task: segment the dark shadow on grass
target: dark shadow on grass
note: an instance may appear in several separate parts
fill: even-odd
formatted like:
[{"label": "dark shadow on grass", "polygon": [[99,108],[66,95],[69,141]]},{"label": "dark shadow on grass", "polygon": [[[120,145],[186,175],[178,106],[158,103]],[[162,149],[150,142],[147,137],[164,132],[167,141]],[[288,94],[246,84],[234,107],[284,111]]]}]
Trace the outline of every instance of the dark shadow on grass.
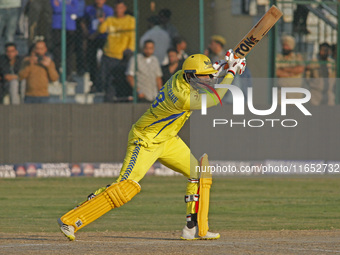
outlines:
[{"label": "dark shadow on grass", "polygon": [[0,237],[0,240],[20,240],[35,241],[46,241],[51,239],[41,238],[37,238],[21,237],[12,238],[8,237]]},{"label": "dark shadow on grass", "polygon": [[124,239],[129,239],[146,240],[161,240],[174,241],[178,241],[182,239],[176,238],[167,238],[151,237],[143,237],[135,236],[137,237],[129,236],[103,236],[100,238],[107,238]]}]

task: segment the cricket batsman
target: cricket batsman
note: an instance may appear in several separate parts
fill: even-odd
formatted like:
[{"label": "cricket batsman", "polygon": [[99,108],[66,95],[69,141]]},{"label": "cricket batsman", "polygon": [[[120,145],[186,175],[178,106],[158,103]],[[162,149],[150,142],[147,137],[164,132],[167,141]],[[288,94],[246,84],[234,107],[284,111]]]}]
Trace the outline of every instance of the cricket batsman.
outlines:
[{"label": "cricket batsman", "polygon": [[212,64],[207,56],[200,54],[191,55],[184,61],[182,69],[174,74],[161,88],[157,97],[150,107],[132,127],[129,133],[127,151],[119,177],[115,182],[92,193],[86,201],[64,215],[58,221],[61,231],[70,241],[75,240],[75,232],[100,217],[107,212],[128,202],[141,190],[139,182],[156,160],[173,170],[182,174],[188,178],[185,200],[187,204],[187,222],[183,229],[181,238],[185,240],[210,239],[218,239],[221,234],[209,232],[207,212],[209,207],[209,191],[212,180],[211,178],[202,178],[202,174],[196,171],[196,166],[205,166],[209,164],[206,154],[198,161],[191,153],[189,148],[177,134],[191,114],[193,110],[201,109],[201,103],[202,93],[208,93],[212,96],[207,96],[207,107],[215,106],[228,90],[224,88],[213,89],[220,75],[223,74],[221,84],[231,84],[235,75],[244,73],[246,63],[244,59],[236,58],[233,51],[229,49],[224,60]]}]

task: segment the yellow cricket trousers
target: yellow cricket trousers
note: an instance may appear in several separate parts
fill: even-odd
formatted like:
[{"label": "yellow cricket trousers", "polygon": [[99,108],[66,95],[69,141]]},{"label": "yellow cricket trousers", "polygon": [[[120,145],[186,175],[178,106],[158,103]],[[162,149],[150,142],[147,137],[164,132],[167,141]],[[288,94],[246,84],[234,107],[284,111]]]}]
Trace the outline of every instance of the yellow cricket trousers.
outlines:
[{"label": "yellow cricket trousers", "polygon": [[[197,160],[191,153],[189,148],[178,135],[162,143],[156,144],[150,144],[132,135],[129,140],[126,154],[120,174],[116,182],[118,182],[129,179],[139,182],[145,175],[150,168],[157,160],[164,165],[169,168],[184,175],[186,177],[190,179],[198,179],[199,177],[195,167],[200,164]],[[188,182],[187,187],[187,195],[197,194],[198,187],[198,183],[192,183]],[[187,205],[187,214],[195,213],[195,202],[189,202]]]}]

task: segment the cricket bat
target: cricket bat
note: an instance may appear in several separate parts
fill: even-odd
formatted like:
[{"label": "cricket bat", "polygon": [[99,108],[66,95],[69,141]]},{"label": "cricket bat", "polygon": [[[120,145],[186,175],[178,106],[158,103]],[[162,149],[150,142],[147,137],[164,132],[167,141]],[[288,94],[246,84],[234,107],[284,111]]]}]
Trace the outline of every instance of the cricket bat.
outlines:
[{"label": "cricket bat", "polygon": [[234,53],[238,58],[242,58],[246,57],[249,53],[263,38],[282,16],[283,14],[274,4],[262,17],[257,23],[244,37],[237,45],[234,49]]}]

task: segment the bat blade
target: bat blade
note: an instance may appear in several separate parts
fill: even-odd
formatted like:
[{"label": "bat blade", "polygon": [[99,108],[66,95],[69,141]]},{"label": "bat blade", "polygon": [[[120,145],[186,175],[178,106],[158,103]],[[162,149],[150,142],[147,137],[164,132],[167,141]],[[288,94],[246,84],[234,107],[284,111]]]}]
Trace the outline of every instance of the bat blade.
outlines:
[{"label": "bat blade", "polygon": [[248,55],[251,50],[256,46],[276,23],[282,16],[283,14],[274,4],[262,17],[255,25],[247,34],[237,45],[234,49],[234,52],[237,57],[242,58],[243,58]]}]

